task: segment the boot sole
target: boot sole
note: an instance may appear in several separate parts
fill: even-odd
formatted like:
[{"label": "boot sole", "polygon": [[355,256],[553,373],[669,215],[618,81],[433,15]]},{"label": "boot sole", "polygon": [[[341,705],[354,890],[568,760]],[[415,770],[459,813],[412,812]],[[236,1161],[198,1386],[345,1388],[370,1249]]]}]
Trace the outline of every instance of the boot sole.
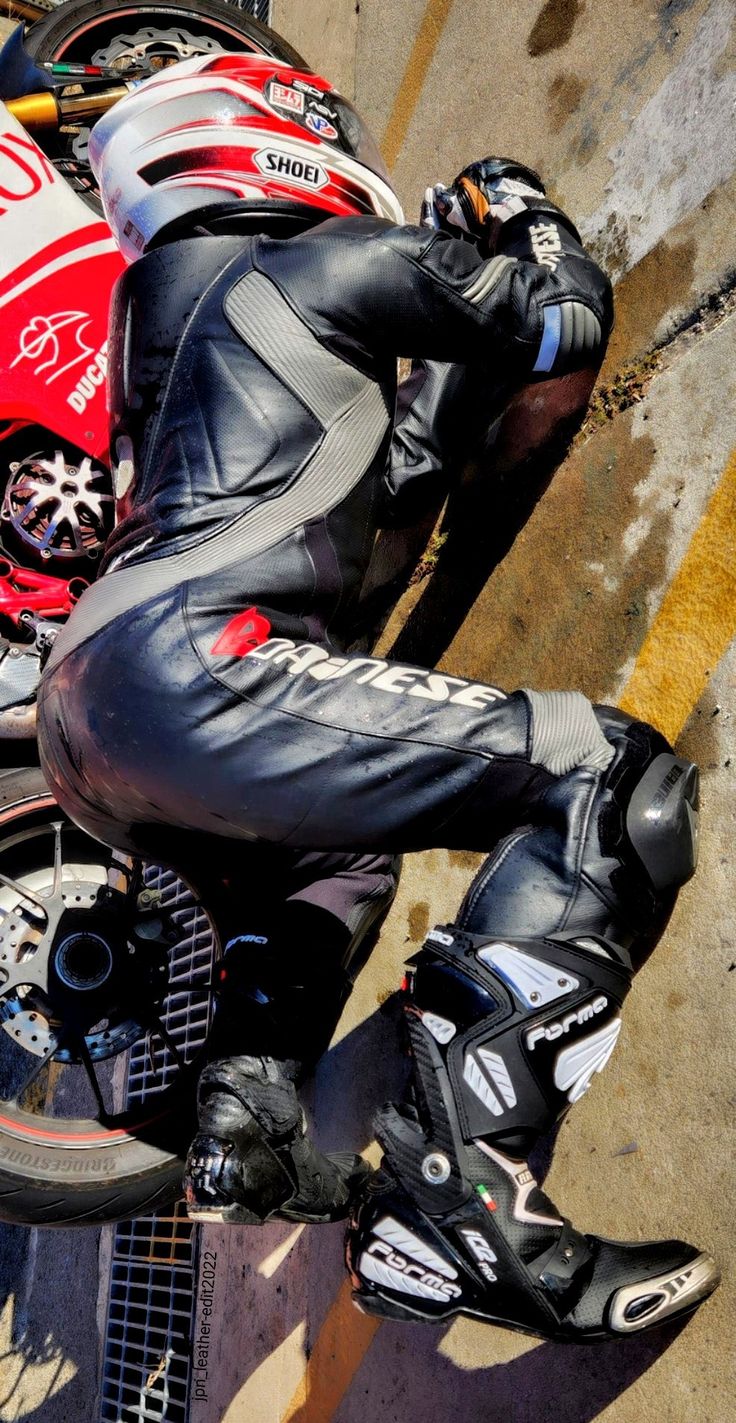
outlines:
[{"label": "boot sole", "polygon": [[238,1203],[221,1207],[187,1206],[187,1218],[193,1222],[203,1224],[235,1224],[262,1225],[266,1223],[266,1218],[261,1218]]},{"label": "boot sole", "polygon": [[240,1224],[261,1226],[276,1220],[298,1223],[328,1224],[338,1222],[346,1218],[350,1209],[350,1203],[332,1213],[323,1214],[291,1213],[287,1208],[277,1209],[265,1217],[258,1216],[240,1204],[235,1204],[219,1207],[187,1206],[187,1218],[195,1223],[206,1224]]}]

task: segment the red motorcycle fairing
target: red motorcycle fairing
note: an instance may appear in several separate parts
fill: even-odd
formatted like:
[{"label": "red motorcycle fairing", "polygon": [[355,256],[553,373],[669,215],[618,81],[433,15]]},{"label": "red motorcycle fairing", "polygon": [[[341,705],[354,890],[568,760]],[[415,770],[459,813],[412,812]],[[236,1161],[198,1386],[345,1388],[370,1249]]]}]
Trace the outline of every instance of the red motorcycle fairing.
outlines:
[{"label": "red motorcycle fairing", "polygon": [[95,216],[64,180],[9,111],[0,104],[0,421],[40,424],[62,440],[107,463],[108,450],[106,396],[107,328],[110,291],[124,264],[106,222]]}]

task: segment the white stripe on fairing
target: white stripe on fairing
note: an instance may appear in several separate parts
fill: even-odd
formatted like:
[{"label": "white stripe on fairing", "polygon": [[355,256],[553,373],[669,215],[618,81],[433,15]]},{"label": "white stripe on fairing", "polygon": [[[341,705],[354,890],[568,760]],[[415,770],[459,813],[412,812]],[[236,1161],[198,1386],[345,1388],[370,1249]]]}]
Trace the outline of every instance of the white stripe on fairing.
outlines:
[{"label": "white stripe on fairing", "polygon": [[81,263],[87,259],[118,251],[115,240],[111,237],[92,244],[75,249],[61,256],[54,261],[39,269],[0,298],[0,309],[48,277],[70,265]]},{"label": "white stripe on fairing", "polygon": [[[5,137],[14,140],[24,161],[30,161],[38,173],[42,171],[47,175],[39,189],[22,200],[22,212],[7,211],[2,227],[2,242],[0,246],[0,276],[4,281],[23,263],[35,256],[42,257],[45,249],[50,245],[77,232],[83,234],[92,224],[99,225],[103,218],[93,219],[88,206],[60,175],[52,169],[28,133],[1,101],[0,116]],[[36,159],[30,156],[28,144],[36,150]]]}]

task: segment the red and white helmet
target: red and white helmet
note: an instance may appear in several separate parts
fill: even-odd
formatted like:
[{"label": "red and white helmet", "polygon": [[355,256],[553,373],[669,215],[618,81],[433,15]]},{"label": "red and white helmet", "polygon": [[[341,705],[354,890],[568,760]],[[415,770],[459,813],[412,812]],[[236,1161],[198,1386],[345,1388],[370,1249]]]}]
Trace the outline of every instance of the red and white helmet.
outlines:
[{"label": "red and white helmet", "polygon": [[165,225],[203,209],[243,202],[265,212],[296,204],[312,206],[326,216],[378,215],[400,224],[403,214],[376,144],[354,108],[323,79],[260,55],[225,54],[182,61],[141,84],[95,125],[90,138],[90,160],[102,194],[106,216],[125,259],[135,261]]}]

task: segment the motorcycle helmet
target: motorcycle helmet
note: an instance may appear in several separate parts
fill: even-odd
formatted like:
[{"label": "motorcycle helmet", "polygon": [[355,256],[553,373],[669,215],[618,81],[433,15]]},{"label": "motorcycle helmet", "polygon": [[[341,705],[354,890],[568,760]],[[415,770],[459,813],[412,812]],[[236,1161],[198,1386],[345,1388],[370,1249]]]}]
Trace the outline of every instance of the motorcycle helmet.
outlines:
[{"label": "motorcycle helmet", "polygon": [[163,228],[197,214],[238,205],[252,209],[255,216],[298,208],[314,209],[316,221],[331,216],[377,215],[398,223],[404,216],[377,146],[355,109],[323,79],[260,55],[224,54],[181,61],[139,85],[92,128],[89,147],[90,161],[101,191],[105,214],[125,259],[130,262],[141,255]]}]

